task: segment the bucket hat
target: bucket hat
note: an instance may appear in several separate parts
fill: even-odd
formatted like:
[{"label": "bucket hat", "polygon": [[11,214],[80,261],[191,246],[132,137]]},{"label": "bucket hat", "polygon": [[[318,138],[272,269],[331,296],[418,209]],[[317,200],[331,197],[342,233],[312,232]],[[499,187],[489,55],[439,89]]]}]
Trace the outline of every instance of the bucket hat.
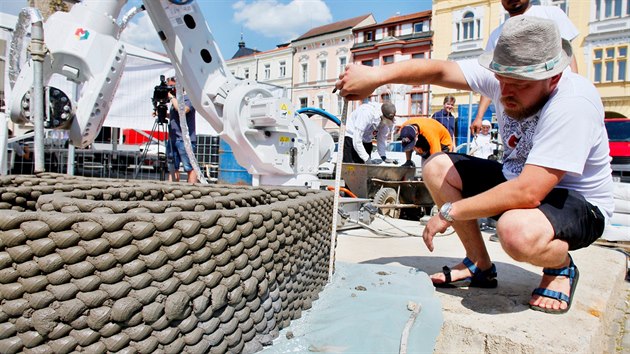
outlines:
[{"label": "bucket hat", "polygon": [[486,52],[478,58],[480,65],[499,75],[524,80],[537,81],[552,77],[562,72],[570,63],[572,55],[572,49],[570,43],[566,40],[561,38],[558,28],[553,21],[536,17],[520,15],[506,20],[494,51]]}]

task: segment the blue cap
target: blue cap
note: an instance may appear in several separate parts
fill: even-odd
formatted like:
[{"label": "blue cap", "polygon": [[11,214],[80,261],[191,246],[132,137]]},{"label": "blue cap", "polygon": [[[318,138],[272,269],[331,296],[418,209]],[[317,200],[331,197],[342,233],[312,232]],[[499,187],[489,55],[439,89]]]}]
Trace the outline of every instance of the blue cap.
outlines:
[{"label": "blue cap", "polygon": [[402,148],[403,148],[403,151],[411,151],[413,148],[415,144],[417,136],[416,133],[415,128],[410,125],[405,125],[401,130],[400,136]]}]

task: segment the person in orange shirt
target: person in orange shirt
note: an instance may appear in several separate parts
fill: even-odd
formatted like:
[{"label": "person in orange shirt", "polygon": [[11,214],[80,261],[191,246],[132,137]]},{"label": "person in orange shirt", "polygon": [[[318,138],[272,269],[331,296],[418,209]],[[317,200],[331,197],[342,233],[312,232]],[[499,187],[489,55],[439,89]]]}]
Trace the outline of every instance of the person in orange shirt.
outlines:
[{"label": "person in orange shirt", "polygon": [[402,147],[406,154],[406,161],[401,167],[416,167],[411,158],[413,151],[416,151],[424,160],[432,154],[439,152],[449,152],[453,151],[453,143],[449,132],[441,123],[436,120],[427,118],[411,118],[402,125],[400,136]]}]

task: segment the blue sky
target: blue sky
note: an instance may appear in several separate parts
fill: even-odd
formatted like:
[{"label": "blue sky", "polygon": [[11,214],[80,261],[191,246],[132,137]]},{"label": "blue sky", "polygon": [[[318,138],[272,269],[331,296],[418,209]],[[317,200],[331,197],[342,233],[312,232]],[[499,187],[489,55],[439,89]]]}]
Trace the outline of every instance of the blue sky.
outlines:
[{"label": "blue sky", "polygon": [[[377,0],[196,0],[204,14],[206,20],[217,41],[224,58],[229,58],[237,51],[242,31],[247,47],[264,51],[275,48],[277,44],[285,43],[300,36],[311,28],[369,13],[373,14],[378,23],[398,13],[403,15],[431,9],[432,0],[401,0],[395,1]],[[160,52],[164,51],[146,14],[138,14],[123,34],[123,39],[138,46]],[[17,15],[22,7],[26,5],[27,0],[0,0],[0,11]],[[128,9],[141,3],[139,0],[130,0],[122,12],[123,15]]]}]

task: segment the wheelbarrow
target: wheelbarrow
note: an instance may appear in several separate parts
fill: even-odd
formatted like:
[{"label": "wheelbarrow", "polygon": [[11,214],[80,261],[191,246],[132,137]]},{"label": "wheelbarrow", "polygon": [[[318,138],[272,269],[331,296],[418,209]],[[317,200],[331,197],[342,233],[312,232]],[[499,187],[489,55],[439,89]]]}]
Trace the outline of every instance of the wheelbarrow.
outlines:
[{"label": "wheelbarrow", "polygon": [[348,189],[358,197],[372,199],[374,206],[378,208],[382,214],[395,218],[403,218],[411,220],[418,220],[425,214],[429,214],[434,203],[430,194],[423,181],[415,178],[416,169],[412,167],[403,167],[384,165],[375,165],[344,163],[342,167],[342,176]]}]

